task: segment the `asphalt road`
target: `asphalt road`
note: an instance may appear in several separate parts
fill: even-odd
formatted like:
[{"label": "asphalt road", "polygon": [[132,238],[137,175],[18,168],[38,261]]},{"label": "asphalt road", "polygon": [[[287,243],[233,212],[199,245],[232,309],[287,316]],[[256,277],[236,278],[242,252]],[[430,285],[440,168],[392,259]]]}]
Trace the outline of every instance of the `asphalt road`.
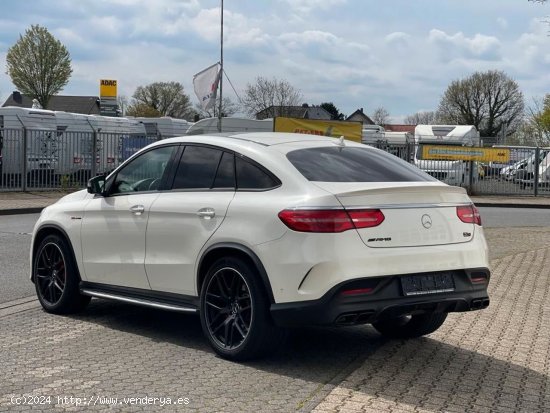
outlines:
[{"label": "asphalt road", "polygon": [[[32,228],[38,217],[38,213],[22,215],[0,216],[0,303],[34,295],[34,285],[28,280],[29,268],[28,259]],[[550,210],[546,209],[494,208],[482,207],[480,211],[484,227],[489,228],[524,227],[550,227]]]},{"label": "asphalt road", "polygon": [[546,227],[550,226],[550,209],[522,208],[481,207],[479,209],[481,216],[483,226],[487,228],[523,227]]},{"label": "asphalt road", "polygon": [[38,217],[38,214],[29,214],[27,215],[16,215],[0,216],[0,303],[30,296],[34,294],[34,285],[28,280],[29,268],[29,254],[32,229]]}]

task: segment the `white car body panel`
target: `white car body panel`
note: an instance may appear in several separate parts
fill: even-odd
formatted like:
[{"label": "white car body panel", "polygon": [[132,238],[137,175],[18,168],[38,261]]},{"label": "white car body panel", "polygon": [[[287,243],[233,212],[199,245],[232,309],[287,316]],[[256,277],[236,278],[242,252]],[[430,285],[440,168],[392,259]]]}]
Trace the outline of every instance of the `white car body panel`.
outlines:
[{"label": "white car body panel", "polygon": [[[195,269],[197,258],[202,248],[223,222],[228,207],[236,192],[231,191],[204,192],[200,191],[176,192],[161,193],[152,206],[150,212],[146,238],[147,252],[145,259],[145,268],[150,285],[153,290],[190,295],[197,295]],[[216,214],[212,217],[202,217],[198,215],[199,211],[209,208]]]},{"label": "white car body panel", "polygon": [[[144,266],[146,233],[149,209],[160,193],[139,193],[120,196],[106,197],[98,197],[88,202],[83,217],[81,238],[82,248],[82,261],[86,280],[91,282],[111,284],[121,286],[146,289],[150,288]],[[132,213],[129,209],[136,206],[143,206],[144,210],[141,214]]]}]

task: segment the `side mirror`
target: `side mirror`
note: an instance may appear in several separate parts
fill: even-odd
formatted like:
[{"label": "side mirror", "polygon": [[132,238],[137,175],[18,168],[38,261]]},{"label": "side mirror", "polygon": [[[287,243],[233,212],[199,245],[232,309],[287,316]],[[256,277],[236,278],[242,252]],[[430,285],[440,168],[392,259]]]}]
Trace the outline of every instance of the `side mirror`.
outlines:
[{"label": "side mirror", "polygon": [[105,175],[102,175],[91,178],[88,182],[87,185],[87,189],[88,193],[95,194],[99,194],[103,195],[105,190],[105,181],[106,177]]}]

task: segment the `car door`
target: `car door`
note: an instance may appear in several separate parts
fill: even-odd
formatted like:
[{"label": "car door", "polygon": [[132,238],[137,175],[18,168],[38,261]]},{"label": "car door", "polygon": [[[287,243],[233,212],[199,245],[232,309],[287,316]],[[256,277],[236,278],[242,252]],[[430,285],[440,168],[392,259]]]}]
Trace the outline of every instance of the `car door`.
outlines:
[{"label": "car door", "polygon": [[225,218],[228,207],[235,194],[235,179],[234,154],[214,147],[195,145],[186,145],[176,171],[171,191],[161,193],[151,206],[146,239],[147,246],[145,264],[148,280],[153,290],[190,295],[197,295],[195,283],[195,266],[199,253],[204,245],[220,226]]},{"label": "car door", "polygon": [[163,146],[154,148],[137,156],[119,170],[115,176],[109,179],[107,196],[97,196],[87,204],[82,224],[81,237],[84,271],[87,281],[112,285],[146,289],[150,288],[144,268],[145,252],[146,230],[150,207],[159,195],[159,191],[166,180],[168,165],[177,152],[177,146]]}]

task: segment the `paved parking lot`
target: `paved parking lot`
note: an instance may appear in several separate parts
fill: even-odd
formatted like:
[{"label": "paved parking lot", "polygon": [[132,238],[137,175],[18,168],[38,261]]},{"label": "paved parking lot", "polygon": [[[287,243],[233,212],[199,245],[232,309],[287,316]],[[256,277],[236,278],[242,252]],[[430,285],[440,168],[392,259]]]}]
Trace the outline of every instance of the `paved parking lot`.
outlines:
[{"label": "paved parking lot", "polygon": [[[550,228],[490,228],[486,231],[491,247],[492,259],[491,306],[486,311],[451,315],[439,331],[425,338],[407,341],[385,341],[370,327],[331,329],[310,329],[292,332],[288,342],[279,352],[266,360],[240,364],[224,361],[213,354],[202,335],[198,318],[97,300],[82,315],[66,317],[48,315],[40,310],[36,301],[28,299],[0,304],[0,411],[52,410],[165,411],[288,412],[292,411],[343,412],[458,411],[531,412],[550,411],[550,246]],[[28,395],[43,396],[25,400],[44,404],[32,406],[21,404]]]}]

